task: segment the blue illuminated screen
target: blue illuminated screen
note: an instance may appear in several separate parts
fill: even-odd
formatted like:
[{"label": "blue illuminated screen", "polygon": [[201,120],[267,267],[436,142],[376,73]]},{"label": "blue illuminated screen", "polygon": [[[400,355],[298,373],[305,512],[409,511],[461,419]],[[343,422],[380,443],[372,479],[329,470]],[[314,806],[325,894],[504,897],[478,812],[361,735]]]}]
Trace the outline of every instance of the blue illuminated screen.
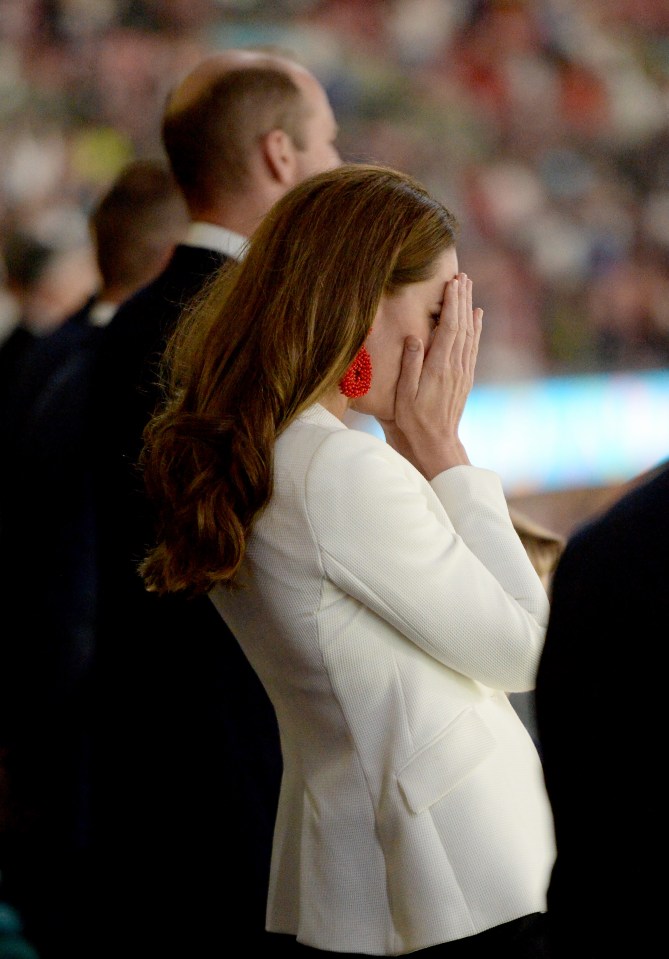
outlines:
[{"label": "blue illuminated screen", "polygon": [[[460,434],[472,463],[498,472],[508,494],[517,495],[582,487],[594,487],[625,482],[669,457],[669,371],[657,371],[556,377],[498,385],[475,385],[462,418]],[[382,437],[382,433],[375,420],[364,416],[357,425]]]}]

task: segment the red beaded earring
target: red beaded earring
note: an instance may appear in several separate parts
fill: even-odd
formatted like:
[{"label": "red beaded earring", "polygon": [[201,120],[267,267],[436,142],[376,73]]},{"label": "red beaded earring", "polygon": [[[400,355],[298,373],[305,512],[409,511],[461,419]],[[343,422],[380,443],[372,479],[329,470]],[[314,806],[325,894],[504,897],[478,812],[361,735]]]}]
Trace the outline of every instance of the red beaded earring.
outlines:
[{"label": "red beaded earring", "polygon": [[366,394],[369,390],[371,385],[372,371],[371,357],[363,344],[358,353],[339,384],[340,393],[350,398],[357,398]]}]

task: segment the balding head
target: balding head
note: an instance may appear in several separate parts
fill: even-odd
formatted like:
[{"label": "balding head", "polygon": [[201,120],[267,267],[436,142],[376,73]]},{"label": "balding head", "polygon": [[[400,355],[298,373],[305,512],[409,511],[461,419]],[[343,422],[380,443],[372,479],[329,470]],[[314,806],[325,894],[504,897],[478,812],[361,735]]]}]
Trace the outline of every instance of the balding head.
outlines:
[{"label": "balding head", "polygon": [[339,159],[334,143],[336,126],[326,94],[319,82],[306,68],[285,56],[262,51],[234,49],[219,52],[206,58],[177,86],[169,98],[163,121],[163,142],[176,179],[195,215],[214,209],[223,201],[228,208],[235,199],[242,201],[264,189],[267,207],[299,179],[337,164]]},{"label": "balding head", "polygon": [[298,65],[286,58],[260,51],[244,49],[229,49],[212,54],[202,61],[182,79],[172,92],[168,100],[166,114],[178,113],[189,108],[204,96],[218,80],[233,70],[255,67],[261,67],[271,69],[282,69],[289,73]]}]

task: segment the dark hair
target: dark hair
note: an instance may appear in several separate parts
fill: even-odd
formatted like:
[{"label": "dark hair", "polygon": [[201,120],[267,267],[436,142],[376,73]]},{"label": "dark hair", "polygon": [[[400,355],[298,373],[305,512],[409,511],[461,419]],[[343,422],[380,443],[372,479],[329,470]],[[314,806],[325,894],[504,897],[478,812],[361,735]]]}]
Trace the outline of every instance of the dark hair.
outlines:
[{"label": "dark hair", "polygon": [[163,163],[146,159],[133,161],[126,165],[94,209],[89,219],[99,269],[106,287],[118,286],[133,289],[148,281],[164,261],[165,250],[179,239],[187,224],[187,213],[183,198],[168,167]]},{"label": "dark hair", "polygon": [[192,102],[177,110],[167,108],[162,122],[162,139],[175,177],[188,201],[205,204],[220,191],[235,193],[245,189],[249,178],[248,159],[257,140],[275,128],[283,129],[291,138],[298,149],[305,149],[303,129],[307,108],[300,89],[286,71],[273,66],[255,66],[232,69],[211,84]]},{"label": "dark hair", "polygon": [[438,257],[455,242],[456,218],[411,177],[383,167],[347,165],[310,178],[285,195],[267,215],[253,237],[244,261],[231,268],[224,268],[202,302],[178,326],[166,352],[169,380],[166,404],[147,426],[143,460],[147,490],[159,508],[159,543],[140,567],[149,590],[205,592],[218,582],[233,580],[241,562],[252,523],[271,497],[274,445],[277,437],[300,412],[336,386],[363,343],[373,323],[382,296],[433,276]]},{"label": "dark hair", "polygon": [[57,252],[55,248],[44,243],[29,234],[17,229],[7,231],[3,244],[2,252],[4,271],[4,281],[10,289],[17,289],[25,291],[35,287],[40,281]]}]

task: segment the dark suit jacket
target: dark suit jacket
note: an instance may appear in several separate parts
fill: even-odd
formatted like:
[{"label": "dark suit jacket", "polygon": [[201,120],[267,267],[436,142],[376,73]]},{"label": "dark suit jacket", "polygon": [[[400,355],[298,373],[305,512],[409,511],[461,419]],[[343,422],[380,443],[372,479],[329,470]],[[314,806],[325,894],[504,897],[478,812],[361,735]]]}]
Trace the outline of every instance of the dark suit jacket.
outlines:
[{"label": "dark suit jacket", "polygon": [[[4,460],[0,478],[0,568],[4,597],[3,659],[11,653],[15,657],[12,668],[0,669],[0,690],[0,739],[24,734],[28,724],[42,725],[40,711],[50,708],[65,690],[57,687],[56,676],[69,685],[67,660],[74,669],[84,653],[80,643],[92,626],[89,604],[85,604],[82,581],[75,581],[74,569],[86,566],[81,550],[89,535],[82,525],[86,492],[82,469],[86,456],[87,397],[94,344],[99,331],[86,323],[94,297],[50,335],[27,339],[20,353],[13,356],[0,405],[0,444]],[[40,587],[36,590],[31,570],[39,575]]]},{"label": "dark suit jacket", "polygon": [[[159,355],[180,313],[224,261],[208,250],[179,246],[163,274],[124,304],[106,329],[95,386],[97,500],[99,516],[100,572],[95,694],[97,711],[94,753],[93,830],[101,883],[112,883],[125,916],[134,923],[133,941],[143,943],[156,956],[180,943],[189,955],[216,955],[232,932],[264,948],[264,917],[273,830],[281,772],[281,758],[276,718],[262,685],[208,599],[161,598],[146,592],[135,567],[152,541],[153,519],[135,464],[141,447],[141,434],[159,395],[156,384]],[[115,903],[101,919],[107,935]]]},{"label": "dark suit jacket", "polygon": [[63,951],[78,958],[75,942],[89,882],[87,866],[90,722],[88,699],[94,642],[96,575],[95,518],[93,509],[89,447],[89,392],[95,352],[102,331],[87,322],[94,297],[49,336],[31,338],[11,364],[11,393],[2,403],[2,447],[4,458],[0,479],[0,582],[2,586],[2,642],[0,646],[0,731],[6,787],[5,821],[0,832],[0,865],[6,896],[17,907],[26,924],[26,932],[45,958]]},{"label": "dark suit jacket", "polygon": [[666,725],[663,652],[669,633],[669,466],[664,467],[650,480],[630,492],[600,518],[573,534],[559,563],[553,583],[552,610],[536,685],[537,719],[546,783],[555,819],[557,857],[548,892],[548,909],[556,957],[609,955],[630,949],[634,955],[651,954],[665,927],[664,911],[658,907],[654,866],[661,867],[666,817],[664,760]]}]

